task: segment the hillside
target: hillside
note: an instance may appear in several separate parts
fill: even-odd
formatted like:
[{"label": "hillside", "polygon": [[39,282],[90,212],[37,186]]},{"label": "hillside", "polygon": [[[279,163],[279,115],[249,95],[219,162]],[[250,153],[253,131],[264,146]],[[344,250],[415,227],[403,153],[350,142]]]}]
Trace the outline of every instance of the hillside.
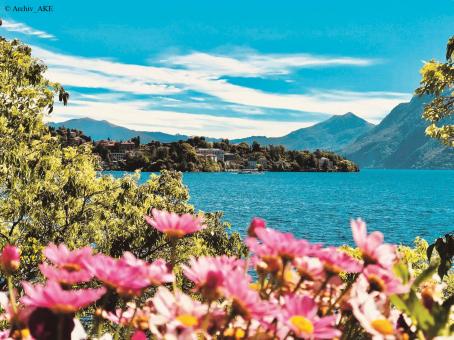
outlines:
[{"label": "hillside", "polygon": [[360,137],[354,142],[344,148],[341,152],[348,158],[358,163],[361,167],[374,168],[420,168],[443,169],[450,169],[454,168],[454,149],[445,147],[438,142],[425,136],[424,131],[427,124],[421,117],[425,104],[431,99],[427,97],[413,97],[411,101],[407,103],[402,103],[398,105],[384,118],[382,122],[366,134]]},{"label": "hillside", "polygon": [[79,119],[73,119],[59,123],[49,123],[48,125],[56,128],[61,127],[83,131],[85,135],[89,136],[96,141],[105,139],[118,140],[128,140],[139,135],[141,143],[149,143],[150,141],[171,142],[182,140],[185,140],[189,137],[185,135],[173,135],[160,132],[137,131],[116,125],[104,120],[100,121],[89,118],[81,118]]},{"label": "hillside", "polygon": [[292,132],[284,136],[280,137],[269,138],[264,136],[254,136],[242,139],[232,140],[232,143],[246,142],[250,144],[255,141],[262,145],[282,145],[291,150],[313,150],[318,149],[335,151],[340,150],[355,140],[362,135],[370,131],[375,126],[350,112],[340,116],[334,116],[325,121],[321,122],[310,127],[300,129]]}]

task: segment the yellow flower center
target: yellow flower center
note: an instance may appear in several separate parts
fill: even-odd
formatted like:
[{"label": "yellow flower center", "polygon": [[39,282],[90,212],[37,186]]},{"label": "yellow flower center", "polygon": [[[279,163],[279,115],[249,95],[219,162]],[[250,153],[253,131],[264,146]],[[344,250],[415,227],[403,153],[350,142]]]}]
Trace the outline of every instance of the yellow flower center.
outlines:
[{"label": "yellow flower center", "polygon": [[165,229],[164,232],[167,236],[168,238],[173,239],[178,239],[183,237],[184,235],[185,237],[185,232],[182,230],[178,229],[168,228],[169,229]]},{"label": "yellow flower center", "polygon": [[56,304],[50,307],[50,308],[54,313],[59,314],[66,314],[73,313],[77,310],[73,305],[67,304]]},{"label": "yellow flower center", "polygon": [[232,337],[235,339],[243,339],[245,336],[246,335],[244,330],[240,328],[228,328],[228,329],[224,331],[224,336],[228,337]]},{"label": "yellow flower center", "polygon": [[62,266],[62,269],[64,269],[70,272],[76,272],[81,270],[81,269],[80,265],[73,263],[67,263]]},{"label": "yellow flower center", "polygon": [[371,326],[378,332],[384,335],[392,335],[394,332],[393,326],[389,320],[385,319],[376,319],[378,320],[374,320],[371,322]]},{"label": "yellow flower center", "polygon": [[176,318],[183,326],[188,327],[193,327],[198,325],[198,319],[192,315],[188,314],[182,314]]},{"label": "yellow flower center", "polygon": [[290,318],[290,322],[297,331],[299,333],[303,333],[312,334],[314,330],[314,326],[313,324],[310,320],[303,316],[299,315],[295,315]]}]

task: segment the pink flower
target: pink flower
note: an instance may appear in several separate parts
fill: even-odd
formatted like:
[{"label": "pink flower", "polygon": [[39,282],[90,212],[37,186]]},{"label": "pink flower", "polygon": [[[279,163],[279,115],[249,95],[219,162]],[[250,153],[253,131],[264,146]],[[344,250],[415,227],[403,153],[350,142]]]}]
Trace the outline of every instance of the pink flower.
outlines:
[{"label": "pink flower", "polygon": [[90,258],[92,255],[92,248],[86,247],[78,249],[71,251],[63,244],[58,245],[50,244],[43,251],[45,256],[55,265],[63,269],[70,271],[77,271],[81,269],[85,268],[85,260]]},{"label": "pink flower", "polygon": [[19,268],[20,264],[20,257],[18,248],[14,246],[8,244],[3,248],[0,259],[0,264],[2,269],[5,273],[10,274],[14,272]]},{"label": "pink flower", "polygon": [[147,338],[146,334],[142,331],[140,330],[136,330],[132,336],[131,335],[131,340],[147,340]]},{"label": "pink flower", "polygon": [[86,247],[72,251],[70,251],[63,243],[58,246],[54,244],[51,244],[44,249],[44,253],[47,258],[54,266],[44,263],[39,266],[40,270],[47,279],[56,281],[62,284],[70,285],[79,283],[89,281],[93,276],[88,270],[85,264],[92,256],[92,250],[90,247]]},{"label": "pink flower", "polygon": [[250,250],[260,257],[271,256],[278,256],[286,261],[293,260],[295,257],[307,255],[311,254],[317,246],[310,245],[306,240],[298,240],[290,233],[284,233],[268,228],[259,228],[255,230],[258,240],[255,238],[247,238],[246,243]]},{"label": "pink flower", "polygon": [[58,281],[60,284],[69,285],[85,282],[90,280],[94,276],[87,270],[82,270],[73,272],[62,269],[43,263],[39,265],[40,270],[45,277],[49,280]]},{"label": "pink flower", "polygon": [[350,221],[354,240],[359,249],[361,250],[363,258],[366,264],[378,264],[386,268],[390,268],[396,260],[396,250],[395,246],[383,243],[384,239],[383,235],[380,231],[375,231],[368,235],[367,234],[367,227],[365,222],[360,219]]},{"label": "pink flower", "polygon": [[[307,296],[294,295],[292,296],[285,296],[282,311],[279,317],[282,323],[295,334],[297,338],[322,339],[330,339],[341,336],[341,332],[335,328],[336,316],[318,317],[317,314],[318,308],[316,302],[311,298]],[[288,331],[283,329],[279,331],[285,333]]]},{"label": "pink flower", "polygon": [[138,268],[142,271],[142,275],[148,278],[150,284],[156,286],[160,285],[164,283],[170,283],[174,281],[174,276],[170,268],[167,264],[164,259],[158,259],[151,263],[136,258],[133,254],[129,252],[125,252],[122,257],[120,261],[124,262],[129,266]]},{"label": "pink flower", "polygon": [[232,309],[235,314],[239,315],[248,321],[254,319],[260,320],[271,313],[274,310],[268,302],[261,299],[258,292],[250,288],[250,277],[243,272],[235,271],[225,278],[224,289],[226,297],[232,299]]},{"label": "pink flower", "polygon": [[144,273],[144,269],[139,266],[131,266],[126,259],[121,259],[118,260],[102,254],[99,254],[92,257],[90,261],[86,264],[92,274],[110,288],[116,290],[119,295],[127,297],[140,295],[140,294],[144,288],[150,285],[150,280]]},{"label": "pink flower", "polygon": [[229,257],[224,255],[225,256],[213,257],[200,257],[197,259],[191,258],[189,262],[189,266],[183,264],[182,268],[185,276],[195,283],[196,289],[199,290],[209,301],[219,298],[222,294],[221,289],[226,276],[230,275],[234,270],[240,270],[243,274],[245,270],[245,266],[244,262],[233,257]]},{"label": "pink flower", "polygon": [[63,290],[57,282],[53,281],[48,281],[45,286],[39,284],[34,286],[27,282],[22,282],[23,287],[26,295],[22,297],[21,301],[25,306],[46,308],[51,310],[57,314],[63,314],[74,313],[96,301],[105,293],[105,288],[73,290]]},{"label": "pink flower", "polygon": [[305,280],[314,281],[320,280],[321,282],[325,277],[325,273],[323,264],[318,258],[312,257],[305,256],[296,258],[293,262],[294,265],[301,277],[305,279]]},{"label": "pink flower", "polygon": [[340,251],[334,247],[330,247],[320,250],[318,256],[322,262],[327,272],[333,274],[337,274],[341,272],[357,273],[361,271],[363,267],[361,263],[344,252]]},{"label": "pink flower", "polygon": [[370,290],[375,291],[382,292],[388,295],[397,294],[402,294],[408,292],[409,286],[404,286],[400,280],[396,278],[394,274],[388,271],[377,265],[369,265],[363,270],[362,277],[366,279]]},{"label": "pink flower", "polygon": [[168,338],[165,336],[177,335],[183,339],[201,329],[203,317],[207,314],[208,307],[197,301],[192,300],[189,296],[177,290],[173,295],[167,288],[160,286],[152,300],[153,305],[157,314],[150,316],[150,331],[159,338]]},{"label": "pink flower", "polygon": [[[385,316],[381,309],[381,303],[377,304],[376,300],[383,301],[381,297],[376,294],[368,294],[360,290],[355,292],[354,296],[349,300],[353,313],[355,317],[367,333],[368,332],[374,340],[395,339],[396,327],[397,321]],[[396,315],[391,313],[391,317]]]},{"label": "pink flower", "polygon": [[257,237],[255,230],[258,229],[266,228],[266,224],[265,220],[262,219],[257,217],[254,217],[252,220],[248,229],[248,236],[253,237]]},{"label": "pink flower", "polygon": [[149,216],[145,216],[146,222],[155,228],[159,231],[165,233],[168,237],[173,238],[181,238],[186,235],[194,233],[206,227],[200,223],[202,223],[202,219],[189,214],[178,215],[172,212],[160,211],[156,209],[152,209],[152,218]]}]

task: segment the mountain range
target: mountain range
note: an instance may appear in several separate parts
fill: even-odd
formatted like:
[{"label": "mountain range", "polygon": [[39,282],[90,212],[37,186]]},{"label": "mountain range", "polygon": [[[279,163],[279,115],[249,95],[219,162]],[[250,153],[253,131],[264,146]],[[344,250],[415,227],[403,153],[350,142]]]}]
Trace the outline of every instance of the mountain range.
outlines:
[{"label": "mountain range", "polygon": [[[427,124],[421,117],[425,104],[431,100],[427,97],[413,97],[410,102],[397,105],[377,126],[371,124],[351,112],[338,116],[334,116],[313,126],[296,130],[282,137],[253,136],[245,138],[231,140],[231,144],[245,142],[250,144],[256,141],[262,145],[282,145],[289,149],[298,150],[311,150],[320,149],[338,152],[349,159],[353,160],[363,168],[427,168],[454,169],[454,149],[443,146],[440,142],[429,138],[423,133]],[[77,129],[82,131],[94,140],[106,139],[119,140],[126,140],[140,135],[141,143],[147,143],[152,140],[167,142],[186,140],[188,136],[179,134],[175,135],[159,132],[137,131],[118,126],[105,121],[100,121],[88,118],[81,118],[58,123],[49,123],[50,126]],[[206,138],[210,141],[216,141],[220,139]]]},{"label": "mountain range", "polygon": [[[350,112],[340,116],[334,116],[324,121],[309,127],[296,130],[284,136],[279,137],[254,136],[238,139],[233,139],[229,142],[236,144],[243,142],[250,144],[256,141],[262,145],[284,145],[287,149],[296,150],[311,150],[320,149],[332,151],[338,151],[352,142],[358,137],[371,130],[375,126],[370,123]],[[62,127],[79,130],[83,131],[85,135],[89,136],[94,140],[108,139],[117,140],[128,140],[139,135],[142,143],[147,143],[153,140],[164,142],[172,142],[181,140],[185,140],[190,136],[177,134],[175,135],[158,132],[139,131],[130,129],[116,125],[104,120],[100,121],[89,118],[79,118],[57,123],[50,123],[47,125],[57,128]],[[219,141],[220,139],[207,137],[207,141]]]},{"label": "mountain range", "polygon": [[296,130],[282,137],[276,137],[254,136],[241,139],[236,139],[230,142],[235,143],[246,142],[250,144],[255,141],[262,145],[282,145],[291,150],[312,150],[319,149],[333,151],[338,151],[355,141],[358,137],[370,131],[375,126],[354,114],[350,112],[339,116],[334,116],[324,121],[309,127]]},{"label": "mountain range", "polygon": [[174,135],[161,132],[137,131],[113,124],[105,120],[97,120],[89,118],[79,118],[77,119],[72,119],[62,122],[56,123],[52,122],[47,124],[50,126],[56,128],[63,127],[83,131],[86,136],[90,136],[94,141],[108,139],[125,141],[138,136],[140,137],[141,143],[145,144],[151,141],[158,141],[166,143],[182,140],[186,140],[189,136],[178,134]]},{"label": "mountain range", "polygon": [[371,168],[414,168],[445,169],[454,169],[454,148],[450,148],[443,145],[438,141],[425,136],[426,121],[421,118],[425,105],[431,101],[431,97],[413,97],[410,102],[397,105],[379,124],[367,133],[359,137],[351,144],[343,148],[341,153],[349,159],[353,160],[362,167]]}]

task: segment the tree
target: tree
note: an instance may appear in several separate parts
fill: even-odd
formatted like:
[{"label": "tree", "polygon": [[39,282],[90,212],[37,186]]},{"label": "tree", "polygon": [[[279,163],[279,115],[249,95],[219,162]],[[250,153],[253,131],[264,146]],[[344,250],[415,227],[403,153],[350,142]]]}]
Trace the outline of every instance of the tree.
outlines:
[{"label": "tree", "polygon": [[420,86],[416,91],[416,95],[431,95],[435,98],[426,106],[422,117],[431,123],[426,129],[426,134],[431,137],[441,140],[445,145],[454,146],[454,126],[452,123],[452,116],[454,113],[454,94],[453,90],[454,86],[454,36],[449,39],[447,46],[446,61],[447,62],[443,63],[433,60],[426,62],[420,71],[422,78]]},{"label": "tree", "polygon": [[[59,243],[64,242],[71,248],[92,244],[98,250],[117,257],[126,250],[146,259],[169,255],[163,238],[151,230],[144,220],[144,215],[149,213],[152,207],[180,213],[195,213],[194,207],[188,203],[189,197],[188,189],[183,185],[181,174],[173,172],[162,172],[161,176],[152,175],[146,183],[139,185],[139,173],[119,178],[99,174],[98,158],[92,153],[92,145],[86,144],[75,147],[64,147],[57,136],[52,136],[42,117],[52,110],[54,94],[58,93],[62,102],[67,103],[69,96],[60,85],[51,82],[44,78],[45,65],[31,56],[31,49],[16,40],[10,42],[0,37],[0,246],[10,242],[19,245],[22,250],[23,266],[20,278],[36,278],[38,273],[33,270],[41,259],[43,247],[50,242]],[[208,228],[198,236],[189,238],[182,242],[178,253],[183,260],[193,253],[232,254],[242,249],[238,234],[229,235],[220,220],[220,214],[205,214],[205,220]]]}]

